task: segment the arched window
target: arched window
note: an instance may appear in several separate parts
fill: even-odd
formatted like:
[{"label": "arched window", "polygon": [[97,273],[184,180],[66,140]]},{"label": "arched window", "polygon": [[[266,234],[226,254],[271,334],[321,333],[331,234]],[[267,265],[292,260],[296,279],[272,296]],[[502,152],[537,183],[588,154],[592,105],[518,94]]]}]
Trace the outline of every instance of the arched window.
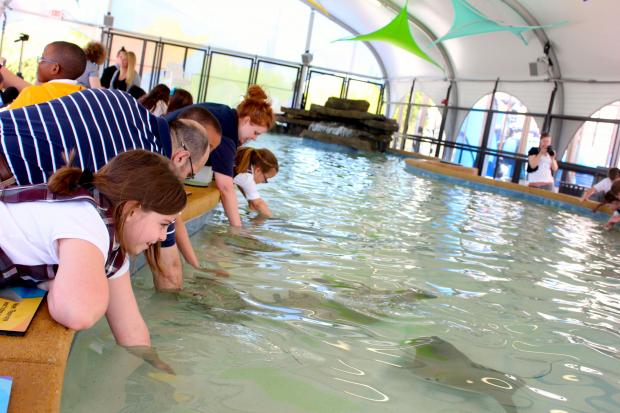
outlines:
[{"label": "arched window", "polygon": [[[411,106],[407,128],[407,135],[412,135],[416,137],[438,138],[443,115],[431,97],[421,91],[415,91]],[[404,150],[415,152],[434,157],[436,145],[429,142],[421,141],[419,142],[408,139],[405,143]],[[405,103],[396,106],[392,118],[397,120],[400,125],[400,132],[404,132],[405,117],[407,110],[407,103],[409,100],[409,92],[400,101]]]},{"label": "arched window", "polygon": [[[526,115],[528,109],[518,98],[503,92],[496,92],[492,107],[497,112],[492,114],[486,113],[489,107],[492,94],[487,95],[478,100],[463,122],[459,131],[456,142],[477,147],[481,145],[486,122],[489,116],[493,115],[487,145],[487,149],[520,154],[526,154],[529,147],[538,145],[540,131],[535,119]],[[484,164],[483,175],[507,180],[511,178],[515,160],[490,155],[486,155]],[[474,166],[477,154],[476,149],[463,149],[454,150],[452,161],[469,167]]]},{"label": "arched window", "polygon": [[[588,121],[583,124],[575,134],[562,158],[563,161],[593,167],[607,167],[616,166],[620,163],[617,159],[614,166],[614,149],[617,145],[616,138],[618,134],[618,124],[605,122]],[[591,118],[612,119],[620,119],[620,101],[617,101],[605,106],[593,114]]]}]

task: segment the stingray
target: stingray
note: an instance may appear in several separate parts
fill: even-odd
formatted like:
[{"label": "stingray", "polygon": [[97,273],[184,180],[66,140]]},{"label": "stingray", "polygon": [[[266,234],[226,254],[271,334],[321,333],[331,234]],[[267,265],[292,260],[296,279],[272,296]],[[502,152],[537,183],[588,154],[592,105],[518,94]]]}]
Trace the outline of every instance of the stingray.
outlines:
[{"label": "stingray", "polygon": [[399,308],[410,309],[412,304],[422,300],[438,298],[436,296],[427,291],[413,287],[404,288],[393,290],[383,290],[371,288],[361,283],[349,281],[345,282],[330,276],[325,276],[321,278],[314,278],[313,280],[332,289],[338,290],[338,295],[350,301],[358,302],[361,301],[367,303],[367,307],[377,307],[382,310]]},{"label": "stingray", "polygon": [[247,312],[255,312],[258,308],[265,317],[273,314],[278,318],[282,316],[301,319],[305,318],[331,322],[346,321],[365,325],[377,322],[379,320],[353,309],[346,305],[313,292],[285,290],[279,292],[266,294],[259,297],[237,290],[229,284],[201,276],[196,276],[186,281],[186,286],[182,291],[175,293],[179,301],[188,302],[193,306],[201,306],[220,321],[227,319],[247,319]]},{"label": "stingray", "polygon": [[527,401],[523,402],[523,397],[519,398],[520,402],[518,406],[515,400],[515,393],[527,385],[521,378],[489,368],[474,362],[452,345],[438,337],[433,336],[414,339],[406,341],[405,355],[398,364],[417,376],[431,382],[468,392],[487,395],[495,399],[504,409],[508,413],[518,412],[516,407],[526,407]]}]

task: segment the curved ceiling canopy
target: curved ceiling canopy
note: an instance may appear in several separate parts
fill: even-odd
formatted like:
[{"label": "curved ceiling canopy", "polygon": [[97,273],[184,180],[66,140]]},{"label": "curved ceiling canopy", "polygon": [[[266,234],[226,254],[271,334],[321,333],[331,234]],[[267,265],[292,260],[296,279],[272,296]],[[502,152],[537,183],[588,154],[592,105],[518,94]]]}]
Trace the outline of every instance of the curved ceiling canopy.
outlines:
[{"label": "curved ceiling canopy", "polygon": [[[452,66],[456,78],[491,79],[499,77],[504,79],[541,80],[547,75],[531,78],[528,64],[543,56],[547,37],[563,78],[617,81],[620,77],[620,55],[617,44],[620,33],[617,17],[620,13],[620,0],[579,1],[575,0],[409,0],[409,22],[412,35],[421,51],[445,68],[449,75]],[[370,34],[390,21],[401,12],[406,0],[319,0],[320,4],[333,16],[343,21],[357,33]],[[390,78],[433,76],[445,76],[437,67],[384,42],[378,42],[374,45],[386,67]],[[436,47],[443,47],[444,52]]]}]

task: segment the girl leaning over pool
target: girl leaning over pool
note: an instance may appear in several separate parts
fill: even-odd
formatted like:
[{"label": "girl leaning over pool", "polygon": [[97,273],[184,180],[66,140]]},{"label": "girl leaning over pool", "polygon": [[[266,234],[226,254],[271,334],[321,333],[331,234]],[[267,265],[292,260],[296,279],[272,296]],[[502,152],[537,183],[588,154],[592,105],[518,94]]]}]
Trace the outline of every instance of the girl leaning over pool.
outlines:
[{"label": "girl leaning over pool", "polygon": [[150,265],[157,268],[159,256],[159,241],[166,239],[166,230],[187,203],[183,186],[173,171],[169,160],[157,154],[135,149],[118,155],[98,172],[92,173],[72,167],[63,167],[51,176],[47,184],[11,188],[0,191],[0,270],[3,276],[0,280],[0,287],[20,284],[33,285],[48,290],[47,303],[50,314],[55,321],[71,329],[80,330],[90,328],[105,314],[118,345],[150,347],[150,336],[133,294],[129,274],[129,258],[144,251]]}]

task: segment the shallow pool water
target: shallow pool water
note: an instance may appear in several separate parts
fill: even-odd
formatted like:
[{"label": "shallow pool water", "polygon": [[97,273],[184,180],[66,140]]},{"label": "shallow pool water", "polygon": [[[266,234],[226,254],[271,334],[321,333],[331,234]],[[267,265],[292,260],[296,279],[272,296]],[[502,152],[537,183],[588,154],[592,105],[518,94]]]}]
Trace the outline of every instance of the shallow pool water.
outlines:
[{"label": "shallow pool water", "polygon": [[134,275],[134,289],[160,357],[177,372],[171,376],[115,346],[105,321],[77,336],[66,373],[62,412],[511,412],[620,412],[620,339],[620,270],[616,265],[620,250],[620,232],[602,232],[601,222],[567,211],[421,177],[405,171],[403,159],[380,154],[363,154],[298,138],[268,135],[253,145],[270,148],[280,160],[280,174],[259,189],[277,218],[258,223],[244,205],[244,230],[232,233],[219,207],[206,227],[191,240],[206,266],[228,272],[227,278],[186,268],[185,292],[173,294],[154,293],[148,269]]}]

